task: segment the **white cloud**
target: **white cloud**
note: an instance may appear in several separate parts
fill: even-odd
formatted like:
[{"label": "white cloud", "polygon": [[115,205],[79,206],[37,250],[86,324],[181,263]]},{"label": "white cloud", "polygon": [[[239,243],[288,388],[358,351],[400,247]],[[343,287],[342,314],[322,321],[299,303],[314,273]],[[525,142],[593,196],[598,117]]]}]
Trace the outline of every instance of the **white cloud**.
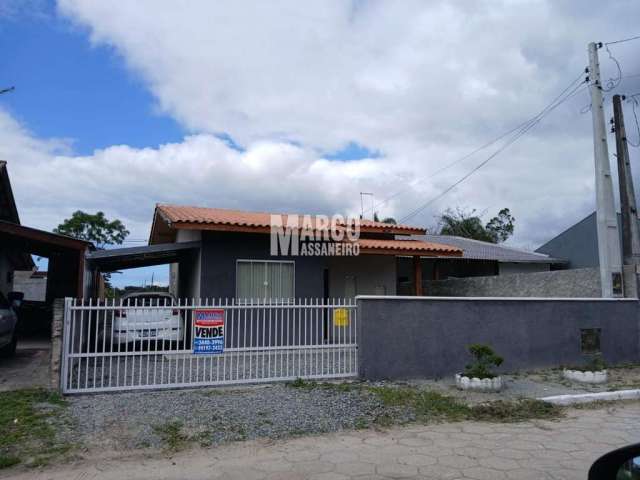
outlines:
[{"label": "white cloud", "polygon": [[[61,0],[59,11],[89,31],[93,43],[111,45],[156,97],[159,107],[194,133],[181,142],[143,149],[117,145],[84,157],[60,150],[64,143],[35,138],[6,113],[0,112],[0,158],[7,158],[24,222],[49,229],[75,209],[100,210],[124,220],[138,238],[146,238],[154,203],[163,202],[265,210],[312,212],[358,212],[360,191],[373,191],[378,199],[405,191],[380,208],[380,214],[400,217],[441,192],[483,158],[480,154],[431,179],[430,174],[539,110],[585,67],[587,41],[617,38],[631,32],[640,9],[631,2],[618,2],[589,14],[588,6],[562,1],[480,1],[462,5],[441,1],[356,1],[188,2],[157,1],[121,2],[116,9],[109,2]],[[507,205],[517,218],[515,243],[536,246],[593,209],[593,170],[590,117],[577,112],[589,101],[584,93],[556,111],[526,137],[412,221],[432,226],[434,214],[448,207],[476,208],[491,215]],[[325,160],[322,154],[353,141],[382,153],[380,158],[346,162]],[[213,135],[225,131],[247,148],[245,152],[236,151]],[[637,55],[626,55],[624,65],[630,74],[640,71]],[[605,75],[612,73],[612,63],[602,60]]]}]

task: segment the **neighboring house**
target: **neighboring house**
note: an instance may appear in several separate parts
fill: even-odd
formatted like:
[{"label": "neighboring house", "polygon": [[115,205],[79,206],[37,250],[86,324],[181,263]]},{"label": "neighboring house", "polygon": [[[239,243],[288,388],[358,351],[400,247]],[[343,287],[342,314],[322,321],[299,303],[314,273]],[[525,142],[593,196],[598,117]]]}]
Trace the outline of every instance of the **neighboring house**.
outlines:
[{"label": "neighboring house", "polygon": [[91,293],[91,278],[85,268],[85,254],[94,247],[91,243],[73,238],[21,225],[8,174],[6,161],[0,161],[0,290],[5,294],[14,289],[13,280],[15,270],[31,270],[34,266],[31,254],[49,259],[48,268],[46,302],[51,303],[54,299],[69,296],[85,297]]},{"label": "neighboring house", "polygon": [[24,301],[44,302],[46,298],[47,282],[47,271],[29,270],[24,271],[15,271],[13,278],[13,290],[21,292],[24,294]]},{"label": "neighboring house", "polygon": [[[526,273],[542,272],[565,267],[566,261],[540,253],[536,253],[503,245],[486,242],[457,236],[445,235],[428,235],[415,237],[425,241],[448,245],[462,249],[464,254],[460,257],[428,258],[422,258],[423,283],[450,278],[480,277]],[[411,259],[400,259],[398,266],[399,277],[398,282],[398,294],[405,294],[413,289],[413,280],[411,276]]]},{"label": "neighboring house", "polygon": [[[6,296],[9,292],[13,290],[13,276],[15,270],[28,270],[35,266],[30,255],[22,252],[8,243],[0,242],[0,284],[0,291]],[[5,161],[0,161],[0,221],[8,222],[19,225],[20,221],[11,186]]]},{"label": "neighboring house", "polygon": [[[538,248],[536,252],[566,259],[568,262],[566,268],[574,269],[599,267],[599,262],[596,217],[596,212],[594,212],[568,228]],[[617,217],[620,240],[620,247],[622,252],[622,241],[621,216],[618,212]]]},{"label": "neighboring house", "polygon": [[[349,298],[362,294],[395,295],[397,290],[397,258],[412,257],[413,276],[422,277],[420,257],[453,257],[462,255],[462,250],[457,247],[417,239],[414,235],[425,235],[424,229],[405,225],[397,225],[365,220],[361,221],[359,245],[361,254],[357,257],[339,256],[284,256],[274,257],[270,255],[271,214],[211,208],[158,205],[155,210],[148,249],[176,250],[174,245],[187,244],[189,253],[171,266],[171,291],[180,298],[239,298],[248,299],[316,298]],[[422,294],[420,283],[413,294]],[[119,249],[125,254],[134,249]],[[138,259],[144,253],[138,248]]]}]

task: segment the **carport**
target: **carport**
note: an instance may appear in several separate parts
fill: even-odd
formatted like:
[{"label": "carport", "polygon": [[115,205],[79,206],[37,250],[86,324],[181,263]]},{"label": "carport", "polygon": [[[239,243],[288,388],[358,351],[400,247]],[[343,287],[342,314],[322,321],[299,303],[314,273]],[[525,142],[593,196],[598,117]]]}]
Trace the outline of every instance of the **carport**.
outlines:
[{"label": "carport", "polygon": [[88,268],[92,271],[94,276],[100,273],[107,273],[125,269],[171,264],[171,277],[170,281],[174,288],[172,293],[181,295],[190,290],[193,279],[198,273],[195,267],[200,252],[201,242],[195,241],[193,242],[182,242],[103,250],[91,252],[87,256]]},{"label": "carport", "polygon": [[82,297],[90,293],[91,282],[85,282],[85,255],[94,246],[89,242],[25,226],[14,223],[0,220],[0,245],[7,251],[17,254],[31,254],[47,258],[49,262],[46,301],[50,305],[55,298],[74,297]]}]

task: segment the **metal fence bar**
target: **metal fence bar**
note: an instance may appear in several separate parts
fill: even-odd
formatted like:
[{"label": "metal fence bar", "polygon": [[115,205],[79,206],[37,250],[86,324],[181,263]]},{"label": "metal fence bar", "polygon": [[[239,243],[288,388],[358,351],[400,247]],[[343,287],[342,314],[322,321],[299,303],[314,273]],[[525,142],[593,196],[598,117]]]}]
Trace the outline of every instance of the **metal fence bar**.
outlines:
[{"label": "metal fence bar", "polygon": [[[346,299],[296,299],[284,298],[271,300],[201,299],[192,298],[183,300],[153,299],[116,300],[70,299],[65,300],[61,386],[64,393],[175,388],[194,386],[235,384],[290,380],[298,378],[313,379],[346,378],[357,375],[357,315],[354,302]],[[195,311],[221,308],[224,313],[223,321],[224,339],[223,351],[215,354],[194,353]]]}]

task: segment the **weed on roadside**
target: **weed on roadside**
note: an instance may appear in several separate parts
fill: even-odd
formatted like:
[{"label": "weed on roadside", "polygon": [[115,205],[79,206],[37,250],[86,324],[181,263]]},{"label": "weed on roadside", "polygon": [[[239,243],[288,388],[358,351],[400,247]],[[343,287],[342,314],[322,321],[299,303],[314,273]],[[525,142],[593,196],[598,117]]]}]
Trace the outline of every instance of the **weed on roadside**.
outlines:
[{"label": "weed on roadside", "polygon": [[73,445],[57,437],[57,425],[62,422],[66,401],[57,393],[43,389],[24,389],[0,393],[0,468],[6,468],[21,463],[33,466],[39,466],[47,463],[54,457],[61,457],[71,450]]},{"label": "weed on roadside", "polygon": [[[385,407],[401,407],[411,410],[419,422],[442,421],[456,421],[469,420],[495,422],[517,422],[538,419],[553,419],[561,417],[563,413],[562,408],[549,403],[531,399],[524,399],[512,401],[501,400],[470,406],[452,397],[434,391],[403,387],[399,388],[387,387],[370,387],[369,391],[377,396]],[[376,420],[377,424],[391,423],[393,417],[388,415],[380,415]]]},{"label": "weed on roadside", "polygon": [[179,421],[173,421],[162,424],[156,425],[152,427],[154,431],[162,440],[169,451],[175,452],[185,447],[189,441],[189,437],[182,431],[182,423]]},{"label": "weed on roadside", "polygon": [[535,419],[542,420],[547,420],[556,419],[565,416],[562,407],[546,402],[533,399],[520,399],[513,401],[499,400],[477,405],[470,408],[470,413],[469,418],[473,420],[505,423],[526,421]]}]

